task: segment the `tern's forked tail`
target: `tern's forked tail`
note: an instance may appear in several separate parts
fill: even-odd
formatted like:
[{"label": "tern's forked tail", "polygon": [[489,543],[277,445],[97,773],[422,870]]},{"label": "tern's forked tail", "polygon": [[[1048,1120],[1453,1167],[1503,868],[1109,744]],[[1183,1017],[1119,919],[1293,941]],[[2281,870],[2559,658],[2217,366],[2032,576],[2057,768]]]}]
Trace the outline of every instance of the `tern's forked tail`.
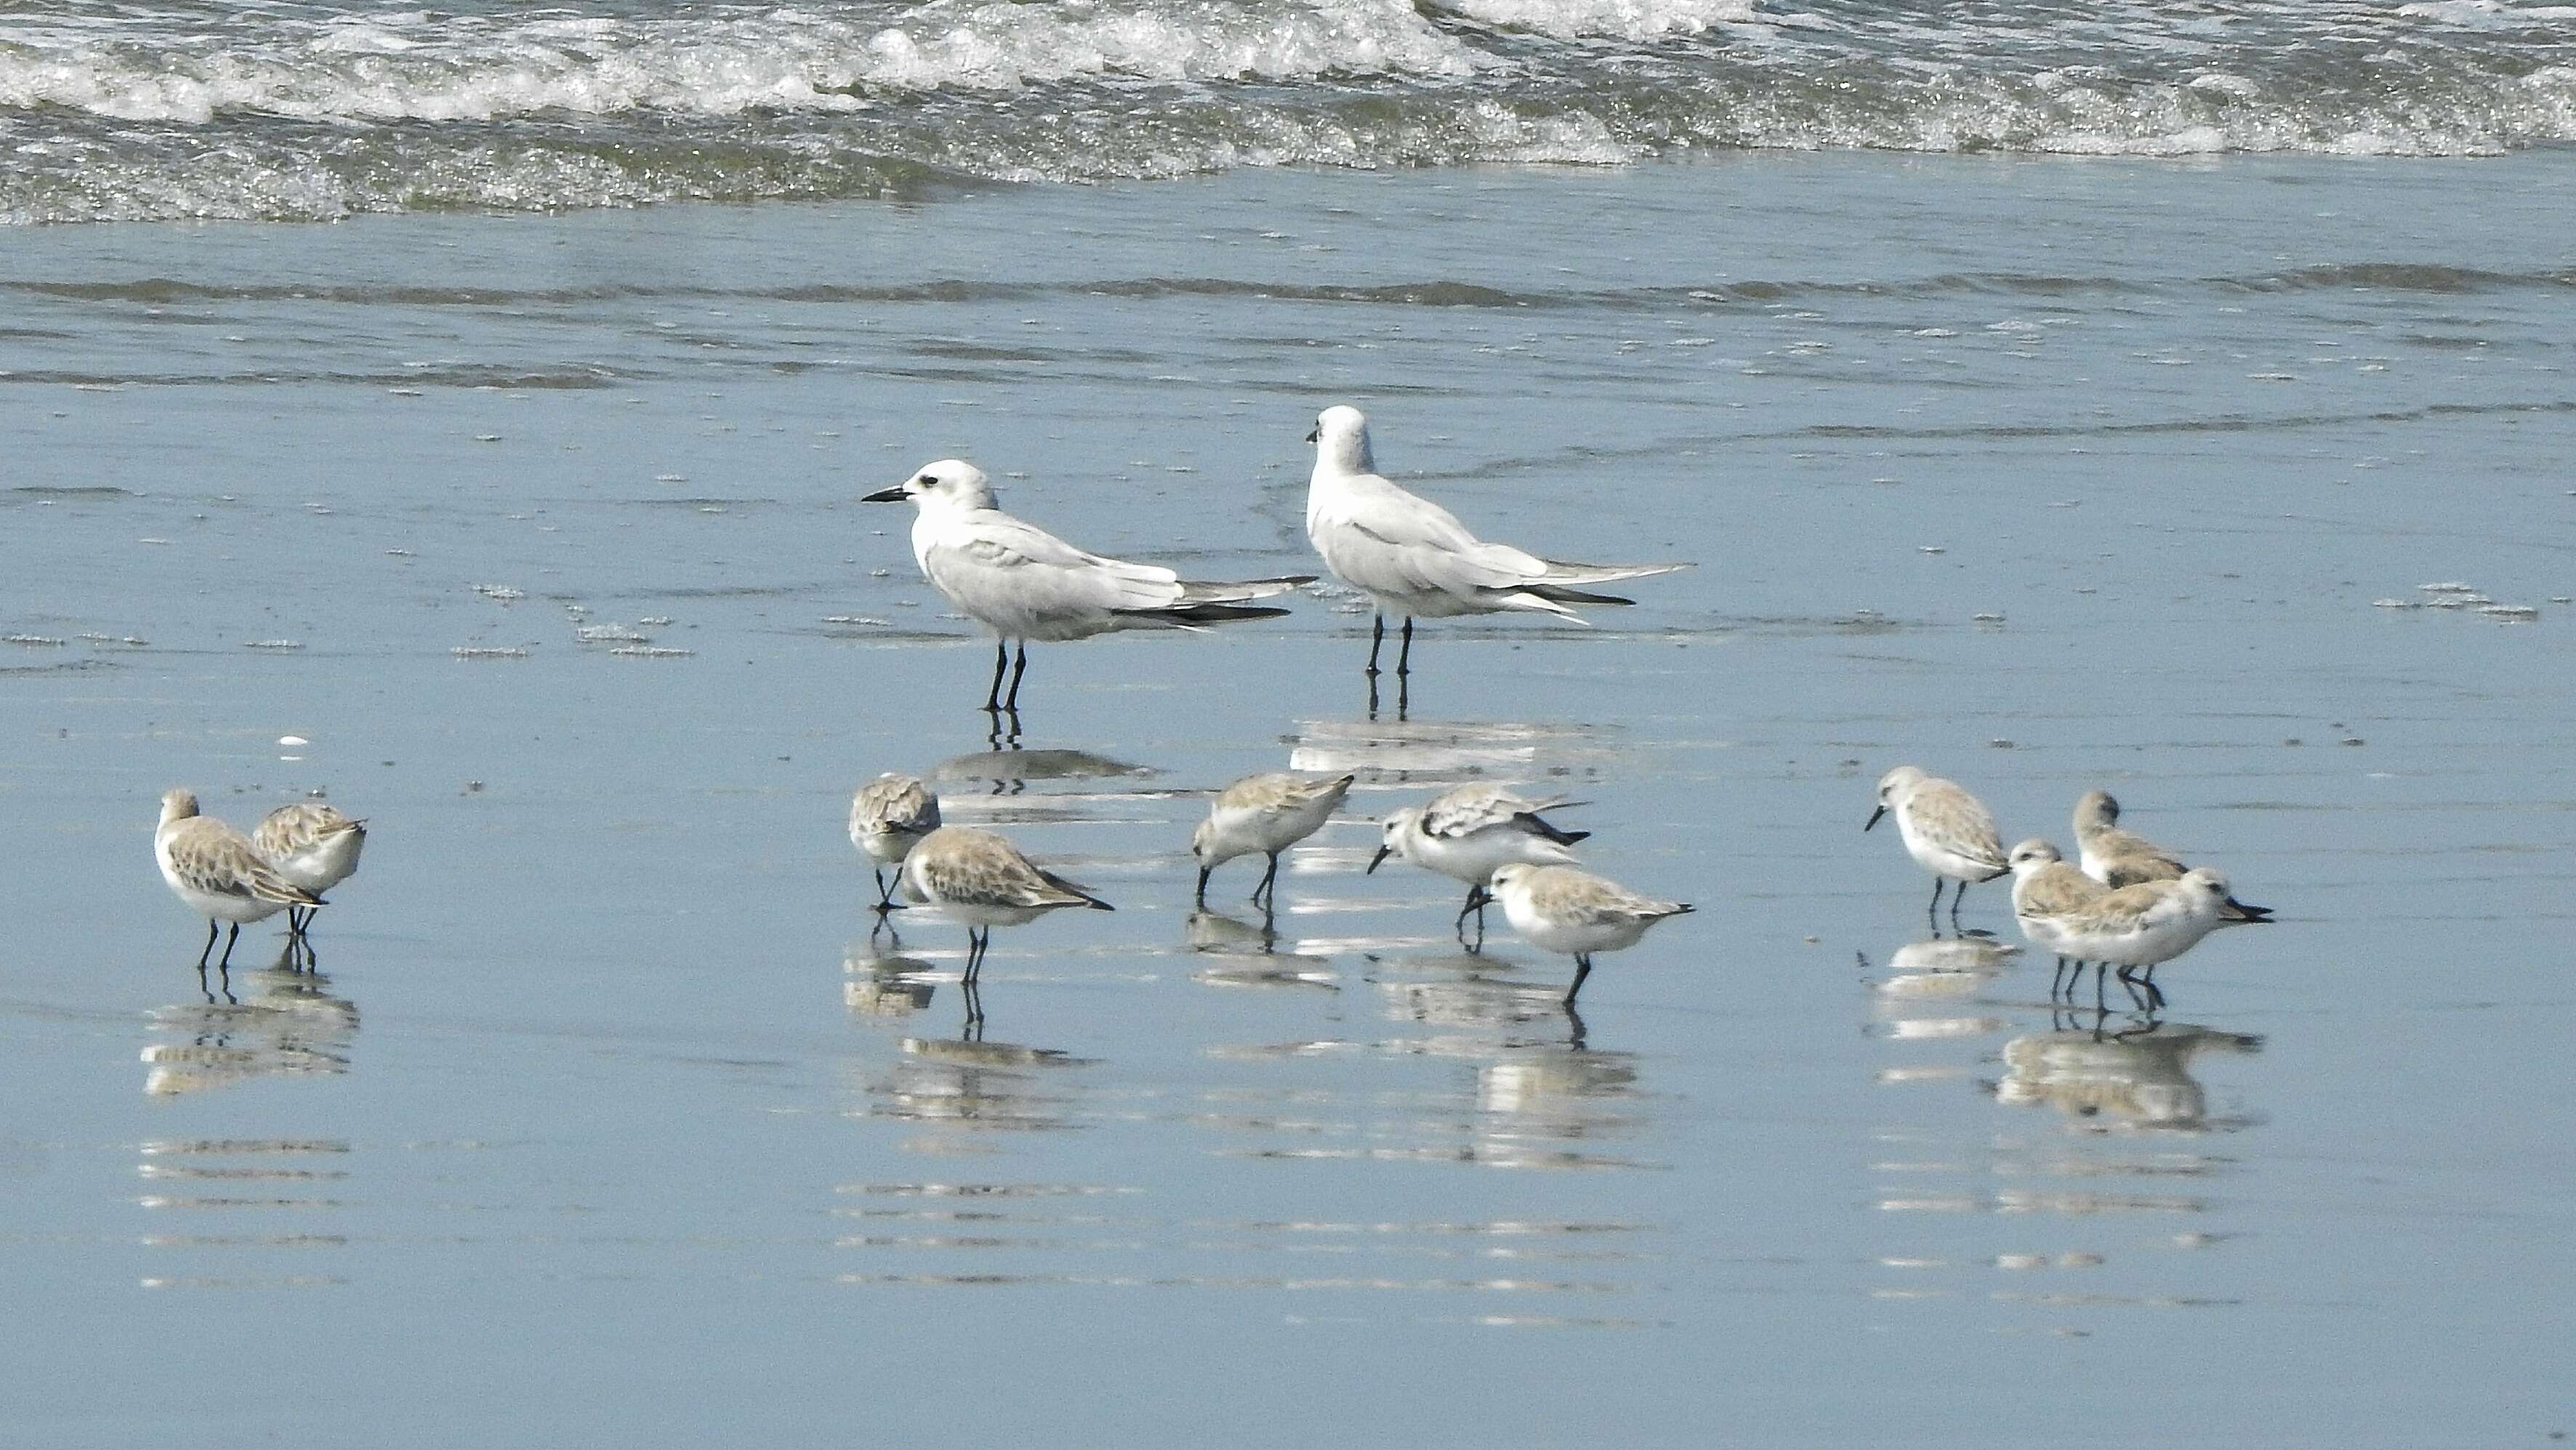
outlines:
[{"label": "tern's forked tail", "polygon": [[[1542,587],[1597,584],[1675,572],[1696,567],[1690,562],[1674,562],[1634,565],[1601,565],[1545,560],[1546,572],[1530,583]],[[1567,602],[1593,602],[1630,603],[1634,601],[1607,598],[1596,601],[1573,600]]]},{"label": "tern's forked tail", "polygon": [[1190,630],[1221,623],[1286,616],[1291,610],[1270,606],[1251,606],[1222,602],[1180,604],[1168,607],[1113,611],[1120,619]]},{"label": "tern's forked tail", "polygon": [[1239,603],[1278,595],[1315,581],[1316,576],[1304,575],[1231,582],[1215,581],[1180,581],[1182,595],[1178,603],[1183,606],[1211,603]]}]

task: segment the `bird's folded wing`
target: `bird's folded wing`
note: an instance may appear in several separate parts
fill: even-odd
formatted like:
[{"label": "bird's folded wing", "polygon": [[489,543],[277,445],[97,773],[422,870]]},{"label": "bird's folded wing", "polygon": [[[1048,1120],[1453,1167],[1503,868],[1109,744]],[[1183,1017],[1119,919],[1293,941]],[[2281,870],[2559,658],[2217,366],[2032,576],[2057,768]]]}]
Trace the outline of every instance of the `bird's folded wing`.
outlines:
[{"label": "bird's folded wing", "polygon": [[1328,554],[1344,577],[1364,586],[1382,579],[1383,586],[1410,592],[1436,591],[1458,593],[1517,587],[1547,574],[1547,562],[1514,547],[1480,541],[1446,509],[1377,478],[1353,480],[1338,505],[1318,520],[1336,536]]},{"label": "bird's folded wing", "polygon": [[1020,608],[1072,612],[1163,608],[1176,602],[1182,593],[1175,574],[1169,569],[1092,555],[1018,519],[989,514],[976,518],[971,525],[932,542],[922,560],[934,583],[964,604],[999,592]]}]

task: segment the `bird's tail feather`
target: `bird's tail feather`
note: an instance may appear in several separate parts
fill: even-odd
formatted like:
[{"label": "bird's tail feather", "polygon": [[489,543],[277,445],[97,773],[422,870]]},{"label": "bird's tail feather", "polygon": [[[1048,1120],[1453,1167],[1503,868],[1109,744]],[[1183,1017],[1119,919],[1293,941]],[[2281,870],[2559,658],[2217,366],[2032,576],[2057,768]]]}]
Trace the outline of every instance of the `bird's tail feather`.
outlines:
[{"label": "bird's tail feather", "polygon": [[1691,563],[1679,562],[1632,565],[1600,565],[1551,560],[1546,560],[1547,573],[1535,582],[1551,585],[1573,585],[1596,584],[1673,572],[1694,567]]},{"label": "bird's tail feather", "polygon": [[1519,817],[1546,839],[1560,845],[1570,845],[1588,838],[1591,832],[1585,831],[1566,831],[1556,827],[1534,813],[1522,813]]},{"label": "bird's tail feather", "polygon": [[1091,909],[1114,911],[1115,908],[1092,893],[1089,888],[1049,871],[1041,869],[1038,874],[1051,887],[1079,898],[1084,905]]},{"label": "bird's tail feather", "polygon": [[1213,603],[1239,603],[1278,595],[1315,581],[1315,576],[1282,576],[1248,581],[1180,581],[1182,605]]},{"label": "bird's tail feather", "polygon": [[1122,617],[1183,628],[1237,621],[1285,616],[1290,610],[1267,606],[1248,606],[1224,602],[1185,603],[1162,607],[1118,610],[1113,612]]},{"label": "bird's tail feather", "polygon": [[1570,605],[1582,604],[1587,605],[1623,606],[1633,605],[1636,601],[1624,597],[1576,590],[1553,584],[1536,584],[1528,587],[1526,592],[1554,603]]}]

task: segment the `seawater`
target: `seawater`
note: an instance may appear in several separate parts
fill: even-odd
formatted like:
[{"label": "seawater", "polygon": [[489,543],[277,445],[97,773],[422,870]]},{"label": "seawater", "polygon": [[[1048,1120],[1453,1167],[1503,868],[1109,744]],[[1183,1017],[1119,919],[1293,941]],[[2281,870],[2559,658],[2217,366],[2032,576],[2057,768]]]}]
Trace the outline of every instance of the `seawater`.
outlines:
[{"label": "seawater", "polygon": [[539,9],[476,2],[432,11],[282,3],[217,8],[78,0],[0,19],[0,223],[210,218],[331,219],[359,212],[548,211],[674,201],[931,197],[977,183],[1170,177],[1299,164],[1391,169],[1482,162],[1611,164],[1716,151],[1885,149],[1935,153],[2493,155],[2576,137],[2576,78],[2563,6],[2447,0],[2371,5],[2013,3],[1929,13],[1876,0],[1468,0],[1445,6],[1374,0],[1090,0],[1074,4],[593,5]]},{"label": "seawater", "polygon": [[[2510,1443],[2560,1430],[2570,1155],[2562,1051],[2571,418],[2564,150],[2471,160],[1754,155],[1609,168],[1253,169],[1147,185],[961,187],[932,200],[16,230],[1,279],[0,796],[14,835],[0,1023],[0,1224],[19,1310],[11,1432],[40,1442],[831,1443],[859,1435],[1135,1443]],[[1365,607],[1321,586],[1275,624],[1037,649],[1018,721],[978,712],[989,650],[911,571],[902,510],[855,501],[931,457],[975,457],[1017,511],[1086,545],[1225,577],[1300,568],[1305,429],[1337,401],[1371,410],[1383,465],[1497,535],[1575,556],[1696,559],[1587,628],[1523,619],[1426,625],[1410,680],[1367,696]],[[1863,821],[1878,772],[1905,760],[1963,779],[2020,835],[2058,835],[2077,792],[2109,786],[2140,828],[2221,863],[2281,924],[2223,933],[2162,972],[2164,1014],[2054,1010],[1991,885],[1963,913],[2003,941],[1933,942],[1921,874]],[[1595,868],[1701,908],[1595,971],[1579,1018],[1557,1007],[1569,967],[1496,933],[1473,955],[1451,936],[1452,883],[1366,866],[1382,811],[1472,778],[1573,795]],[[317,973],[279,971],[268,928],[201,984],[192,923],[150,870],[153,802],[179,783],[237,822],[312,790],[375,822],[365,864],[316,927]],[[931,774],[955,819],[997,827],[1119,906],[997,933],[976,1031],[956,993],[963,932],[907,916],[879,933],[842,823],[850,790],[882,768]],[[1267,928],[1238,862],[1194,909],[1186,839],[1208,788],[1286,764],[1362,775],[1350,814],[1291,857]],[[2435,607],[2456,582],[2533,619]]]}]

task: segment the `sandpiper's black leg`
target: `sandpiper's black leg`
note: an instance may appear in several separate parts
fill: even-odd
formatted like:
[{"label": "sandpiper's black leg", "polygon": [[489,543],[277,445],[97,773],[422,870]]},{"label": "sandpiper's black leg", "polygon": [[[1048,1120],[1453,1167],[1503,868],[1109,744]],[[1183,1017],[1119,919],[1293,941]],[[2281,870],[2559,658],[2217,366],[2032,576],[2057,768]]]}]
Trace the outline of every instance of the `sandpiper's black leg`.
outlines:
[{"label": "sandpiper's black leg", "polygon": [[220,929],[219,923],[210,917],[208,935],[198,965],[201,975],[208,962],[215,941]]},{"label": "sandpiper's black leg", "polygon": [[1017,695],[1027,667],[1027,658],[1024,640],[1019,646],[1010,690],[1003,708],[1016,717]]},{"label": "sandpiper's black leg", "polygon": [[2053,972],[2050,999],[2053,1004],[2058,999],[2068,960],[2064,956],[2060,955],[2055,958],[2055,968]]},{"label": "sandpiper's black leg", "polygon": [[1401,677],[1409,674],[1409,656],[1414,630],[1414,620],[1409,615],[1405,620],[1402,631],[1400,652],[1396,673]]},{"label": "sandpiper's black leg", "polygon": [[1935,884],[1930,903],[1927,908],[1927,916],[1937,936],[1938,924],[1938,909],[1946,879],[1936,876]]},{"label": "sandpiper's black leg", "polygon": [[1575,958],[1578,970],[1568,991],[1563,1000],[1565,1006],[1571,1009],[1591,969],[1589,954],[1577,954]]},{"label": "sandpiper's black leg", "polygon": [[1250,899],[1256,903],[1275,902],[1275,884],[1279,862],[1278,853],[1269,853],[1267,868]]},{"label": "sandpiper's black leg", "polygon": [[996,664],[984,709],[989,712],[997,712],[1002,708],[1000,695],[1002,681],[1009,657],[1008,640],[997,639],[997,651]]},{"label": "sandpiper's black leg", "polygon": [[218,964],[219,968],[228,968],[230,954],[238,938],[240,923],[234,923],[226,940],[225,949]]},{"label": "sandpiper's black leg", "polygon": [[1201,866],[1198,873],[1195,901],[1201,908],[1205,906],[1205,893],[1212,873],[1213,867]]},{"label": "sandpiper's black leg", "polygon": [[[1455,927],[1457,937],[1470,953],[1480,953],[1485,935],[1485,908],[1493,898],[1480,885],[1471,885],[1465,902],[1458,916]],[[1466,933],[1466,922],[1471,915],[1476,921],[1476,932],[1473,942],[1469,942]]]},{"label": "sandpiper's black leg", "polygon": [[1375,616],[1372,638],[1372,648],[1365,674],[1372,676],[1379,675],[1378,658],[1385,631],[1382,611]]},{"label": "sandpiper's black leg", "polygon": [[1963,880],[1958,883],[1953,893],[1950,911],[1950,919],[1955,929],[1959,924],[1959,910],[1969,883]]},{"label": "sandpiper's black leg", "polygon": [[2097,1011],[2107,1012],[2107,1006],[2104,997],[2104,977],[2108,964],[2097,960],[2094,964],[2096,983]]},{"label": "sandpiper's black leg", "polygon": [[880,913],[893,909],[891,886],[887,879],[882,864],[874,868],[875,883],[879,886],[880,898],[877,908]]}]

